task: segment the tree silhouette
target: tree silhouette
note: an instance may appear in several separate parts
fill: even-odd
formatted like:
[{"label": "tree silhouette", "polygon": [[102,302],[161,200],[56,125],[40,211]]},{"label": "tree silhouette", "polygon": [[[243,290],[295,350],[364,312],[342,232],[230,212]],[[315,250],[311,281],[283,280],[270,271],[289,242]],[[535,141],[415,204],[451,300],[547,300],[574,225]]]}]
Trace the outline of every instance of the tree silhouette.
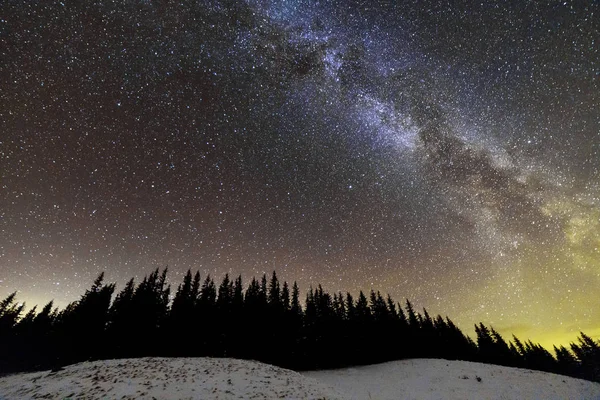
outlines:
[{"label": "tree silhouette", "polygon": [[290,308],[291,314],[300,318],[303,316],[303,310],[302,310],[299,298],[300,297],[299,293],[299,289],[297,284],[295,281],[292,288],[292,298]]},{"label": "tree silhouette", "polygon": [[281,308],[281,296],[280,285],[275,271],[273,271],[271,280],[270,280],[268,292],[268,303],[272,309],[277,310]]},{"label": "tree silhouette", "polygon": [[285,280],[282,285],[274,271],[269,281],[264,273],[259,281],[254,277],[244,292],[241,275],[233,281],[226,273],[218,287],[209,275],[202,281],[199,272],[187,271],[170,302],[170,287],[166,282],[167,268],[162,271],[156,269],[136,285],[132,278],[110,303],[116,285],[104,283],[104,274],[100,275],[79,299],[60,311],[50,302],[39,311],[36,306],[24,313],[25,305],[17,302],[15,292],[0,302],[0,372],[47,368],[89,359],[167,355],[176,356],[226,356],[248,358],[297,369],[326,368],[377,362],[412,357],[436,357],[477,361],[549,371],[600,381],[600,343],[583,333],[569,347],[554,347],[555,357],[540,345],[513,337],[509,343],[493,328],[480,323],[475,325],[476,343],[466,335],[447,317],[437,316],[433,319],[426,308],[419,314],[408,299],[403,308],[388,295],[371,289],[368,298],[361,290],[356,299],[349,293],[328,293],[320,284],[307,290],[304,308],[300,301],[300,291],[295,281],[291,288]]},{"label": "tree silhouette", "polygon": [[134,318],[135,310],[133,300],[135,289],[134,279],[131,278],[120,293],[119,292],[109,310],[109,320],[107,330],[108,341],[112,344],[111,348],[108,352],[111,356],[115,357],[119,355],[126,357],[132,356],[132,345],[135,340],[135,333]]},{"label": "tree silhouette", "polygon": [[578,343],[571,343],[571,347],[580,364],[583,378],[596,381],[600,381],[600,344],[582,332],[580,332],[580,336],[578,338]]},{"label": "tree silhouette", "polygon": [[563,346],[558,347],[554,346],[554,350],[556,354],[557,362],[557,368],[558,372],[565,375],[574,376],[580,376],[581,373],[578,362],[574,355],[566,348]]},{"label": "tree silhouette", "polygon": [[290,309],[290,293],[288,283],[284,281],[281,292],[281,301],[282,307],[285,312],[288,312]]},{"label": "tree silhouette", "polygon": [[63,342],[58,345],[64,349],[58,362],[68,364],[80,359],[98,359],[105,353],[105,331],[109,316],[109,309],[112,296],[115,288],[115,284],[103,285],[104,273],[101,273],[94,282],[91,288],[87,290],[80,300],[71,304],[60,316],[57,329],[60,333],[57,337]]},{"label": "tree silhouette", "polygon": [[215,348],[215,343],[218,336],[214,328],[217,322],[217,312],[216,308],[217,290],[214,281],[208,274],[202,285],[197,303],[196,312],[197,317],[201,322],[202,327],[207,327],[207,329],[200,329],[197,333],[198,335],[197,344],[200,354],[214,356],[218,354],[218,349]]},{"label": "tree silhouette", "polygon": [[198,350],[193,348],[191,345],[199,328],[198,319],[194,318],[198,300],[200,287],[200,275],[197,271],[193,278],[191,270],[188,270],[182,282],[178,287],[172,303],[169,315],[169,323],[167,328],[170,346],[170,354],[178,356],[189,354],[199,354]]}]

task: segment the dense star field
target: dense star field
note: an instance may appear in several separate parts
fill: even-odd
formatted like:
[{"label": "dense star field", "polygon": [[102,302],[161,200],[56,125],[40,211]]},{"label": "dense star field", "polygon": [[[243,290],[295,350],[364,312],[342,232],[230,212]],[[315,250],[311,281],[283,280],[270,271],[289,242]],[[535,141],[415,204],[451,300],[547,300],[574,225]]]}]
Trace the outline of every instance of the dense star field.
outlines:
[{"label": "dense star field", "polygon": [[140,279],[157,267],[169,266],[171,281],[177,284],[188,269],[220,278],[227,272],[247,278],[276,270],[282,280],[297,281],[302,290],[318,283],[331,292],[375,289],[449,316],[470,334],[472,323],[482,321],[505,335],[513,334],[546,344],[574,341],[580,329],[597,338],[600,329],[600,2],[449,1],[357,2],[261,0],[231,1],[153,1],[149,0],[34,2],[9,0],[0,4],[0,298],[18,289],[18,298],[32,306],[54,299],[60,307],[79,297],[102,270],[120,289],[129,277]]}]

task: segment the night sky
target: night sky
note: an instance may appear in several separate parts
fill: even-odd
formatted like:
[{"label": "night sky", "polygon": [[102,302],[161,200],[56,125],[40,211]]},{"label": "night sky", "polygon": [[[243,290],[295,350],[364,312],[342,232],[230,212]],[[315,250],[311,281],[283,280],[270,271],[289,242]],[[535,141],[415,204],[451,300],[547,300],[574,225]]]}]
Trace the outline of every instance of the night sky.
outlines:
[{"label": "night sky", "polygon": [[221,279],[226,272],[248,279],[276,270],[282,280],[297,281],[302,291],[320,282],[327,291],[381,290],[399,301],[406,298],[433,314],[447,314],[472,336],[472,323],[483,321],[509,337],[511,333],[543,343],[569,343],[582,330],[597,338],[600,334],[600,6],[597,1],[317,1],[292,0],[202,1],[6,1],[0,7],[0,298],[18,289],[18,298],[30,306],[54,299],[59,307],[79,298],[101,271],[120,289],[129,277],[140,279],[157,267],[169,266],[171,282],[178,284],[188,268]]}]

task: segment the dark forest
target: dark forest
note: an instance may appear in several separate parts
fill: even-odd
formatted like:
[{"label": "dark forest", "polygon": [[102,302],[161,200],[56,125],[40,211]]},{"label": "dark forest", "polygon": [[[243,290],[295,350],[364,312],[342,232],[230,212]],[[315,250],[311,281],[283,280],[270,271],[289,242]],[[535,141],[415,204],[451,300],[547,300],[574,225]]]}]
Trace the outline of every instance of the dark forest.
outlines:
[{"label": "dark forest", "polygon": [[217,286],[213,278],[188,271],[172,297],[166,269],[157,269],[137,284],[132,278],[114,298],[115,284],[106,284],[102,273],[79,299],[60,311],[51,301],[39,310],[35,307],[25,313],[23,304],[18,304],[15,292],[0,302],[0,373],[60,368],[65,365],[87,360],[156,356],[179,357],[230,357],[256,360],[296,370],[322,369],[375,363],[408,358],[436,358],[473,361],[546,371],[600,382],[600,343],[583,333],[569,347],[554,347],[554,355],[540,345],[514,337],[508,341],[492,328],[480,323],[475,325],[476,340],[464,334],[448,317],[432,316],[425,310],[417,311],[408,299],[401,304],[379,292],[361,293],[355,298],[349,293],[328,293],[319,285],[310,288],[302,302],[297,284],[281,283],[276,273],[255,279],[244,289],[241,276],[233,279],[227,274]]}]

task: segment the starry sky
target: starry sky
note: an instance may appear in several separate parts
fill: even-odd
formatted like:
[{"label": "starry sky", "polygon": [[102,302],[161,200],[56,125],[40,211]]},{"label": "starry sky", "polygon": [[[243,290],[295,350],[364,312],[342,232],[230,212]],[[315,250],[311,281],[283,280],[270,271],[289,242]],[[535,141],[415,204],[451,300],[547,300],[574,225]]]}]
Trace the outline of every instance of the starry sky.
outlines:
[{"label": "starry sky", "polygon": [[46,2],[7,0],[0,7],[0,298],[18,289],[19,299],[32,306],[54,299],[60,307],[78,298],[101,271],[120,287],[133,275],[139,279],[157,267],[169,266],[171,281],[177,285],[188,268],[220,278],[227,272],[249,278],[277,270],[282,279],[297,281],[303,290],[320,282],[327,291],[381,290],[400,300],[409,297],[417,307],[451,316],[469,335],[474,322],[490,324],[510,339],[511,333],[545,344],[573,341],[580,330],[600,337],[600,3],[593,1],[463,1],[189,0],[60,1]]}]

